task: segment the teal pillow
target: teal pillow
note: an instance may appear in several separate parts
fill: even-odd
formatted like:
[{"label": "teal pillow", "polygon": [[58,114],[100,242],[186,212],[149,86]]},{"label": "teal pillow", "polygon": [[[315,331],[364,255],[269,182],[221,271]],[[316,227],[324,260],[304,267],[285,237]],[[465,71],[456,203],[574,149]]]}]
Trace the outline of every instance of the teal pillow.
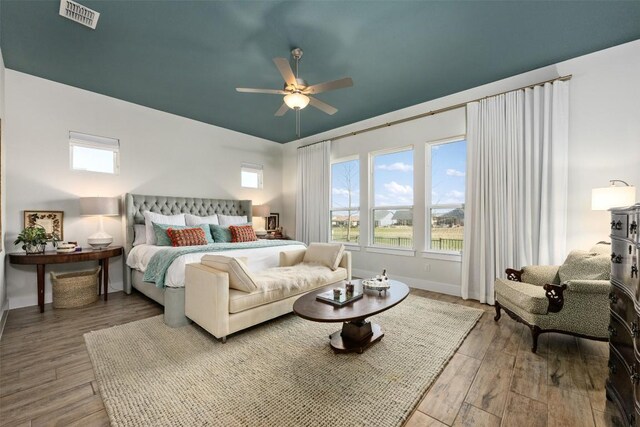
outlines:
[{"label": "teal pillow", "polygon": [[231,233],[228,226],[222,226],[214,224],[210,224],[210,230],[213,237],[215,243],[228,243],[232,241]]},{"label": "teal pillow", "polygon": [[156,245],[159,246],[172,246],[172,243],[167,233],[167,228],[178,229],[200,228],[203,230],[206,239],[209,244],[214,243],[214,240],[211,234],[208,224],[204,224],[192,226],[187,226],[171,225],[152,223],[157,242]]}]

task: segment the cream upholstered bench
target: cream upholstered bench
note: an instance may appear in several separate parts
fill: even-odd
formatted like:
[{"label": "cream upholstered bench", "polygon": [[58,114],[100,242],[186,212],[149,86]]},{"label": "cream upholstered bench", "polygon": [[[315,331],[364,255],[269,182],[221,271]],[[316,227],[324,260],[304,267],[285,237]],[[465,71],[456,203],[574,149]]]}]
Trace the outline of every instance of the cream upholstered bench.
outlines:
[{"label": "cream upholstered bench", "polygon": [[202,258],[200,263],[188,264],[186,268],[185,285],[185,315],[224,343],[227,335],[285,314],[291,312],[295,300],[305,293],[320,287],[351,279],[351,254],[340,244],[329,244],[311,243],[307,249],[295,251],[281,252],[279,266],[256,273],[247,270],[246,259],[212,255],[207,255]]}]

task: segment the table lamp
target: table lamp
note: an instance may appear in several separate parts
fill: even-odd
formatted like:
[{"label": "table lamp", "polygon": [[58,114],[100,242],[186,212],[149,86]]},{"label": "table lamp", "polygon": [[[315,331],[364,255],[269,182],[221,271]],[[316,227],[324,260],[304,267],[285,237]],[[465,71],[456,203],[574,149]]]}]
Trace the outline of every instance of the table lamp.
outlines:
[{"label": "table lamp", "polygon": [[[635,202],[635,198],[636,192],[635,187],[630,185],[624,181],[620,180],[610,180],[610,187],[594,188],[592,191],[592,210],[607,210],[616,207],[624,207],[633,205]],[[625,185],[623,186],[615,186],[616,181]]]},{"label": "table lamp", "polygon": [[99,231],[88,237],[87,243],[95,249],[103,249],[109,246],[113,241],[113,237],[105,232],[103,226],[103,216],[119,216],[119,199],[115,197],[85,197],[80,199],[80,214],[83,216],[98,216],[100,226]]},{"label": "table lamp", "polygon": [[[254,205],[252,208],[252,214],[254,218],[260,217],[263,218],[263,223],[262,228],[256,228],[256,235],[266,235],[266,219],[270,214],[270,207],[267,205]],[[255,225],[255,220],[254,223]]]}]

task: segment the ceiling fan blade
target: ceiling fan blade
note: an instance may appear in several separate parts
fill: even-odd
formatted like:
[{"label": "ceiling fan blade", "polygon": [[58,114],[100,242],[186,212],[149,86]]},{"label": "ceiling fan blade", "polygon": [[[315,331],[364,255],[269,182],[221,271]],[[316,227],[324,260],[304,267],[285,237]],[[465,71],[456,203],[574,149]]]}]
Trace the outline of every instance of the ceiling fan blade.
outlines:
[{"label": "ceiling fan blade", "polygon": [[330,115],[331,115],[335,114],[338,110],[336,108],[329,105],[315,98],[311,97],[309,97],[310,102],[309,103],[316,108]]},{"label": "ceiling fan blade", "polygon": [[283,116],[289,109],[289,108],[284,102],[280,108],[279,108],[275,114],[275,116]]},{"label": "ceiling fan blade", "polygon": [[297,84],[295,76],[289,62],[286,58],[273,58],[273,61],[275,64],[287,85],[295,85]]},{"label": "ceiling fan blade", "polygon": [[273,94],[284,95],[288,94],[288,92],[281,90],[271,89],[267,89],[245,88],[237,88],[235,89],[239,92],[250,93],[256,93]]},{"label": "ceiling fan blade", "polygon": [[323,92],[349,87],[353,86],[353,80],[349,77],[336,80],[322,83],[310,86],[304,89],[302,93],[309,94],[317,94]]}]

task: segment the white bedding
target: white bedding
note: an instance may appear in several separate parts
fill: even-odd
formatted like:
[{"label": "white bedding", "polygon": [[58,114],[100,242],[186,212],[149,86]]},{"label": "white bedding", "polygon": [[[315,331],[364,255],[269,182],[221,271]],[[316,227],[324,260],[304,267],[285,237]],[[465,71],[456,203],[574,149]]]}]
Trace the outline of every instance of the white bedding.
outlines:
[{"label": "white bedding", "polygon": [[[165,287],[184,287],[185,271],[186,264],[199,262],[204,255],[210,254],[214,254],[233,257],[247,257],[247,264],[250,271],[257,272],[279,265],[279,256],[280,252],[305,249],[305,245],[292,245],[258,248],[242,249],[227,251],[205,252],[193,253],[180,256],[171,264],[167,271],[165,282]],[[148,264],[152,256],[160,250],[168,249],[168,247],[143,244],[132,248],[127,258],[127,265],[132,268],[145,273]]]}]

